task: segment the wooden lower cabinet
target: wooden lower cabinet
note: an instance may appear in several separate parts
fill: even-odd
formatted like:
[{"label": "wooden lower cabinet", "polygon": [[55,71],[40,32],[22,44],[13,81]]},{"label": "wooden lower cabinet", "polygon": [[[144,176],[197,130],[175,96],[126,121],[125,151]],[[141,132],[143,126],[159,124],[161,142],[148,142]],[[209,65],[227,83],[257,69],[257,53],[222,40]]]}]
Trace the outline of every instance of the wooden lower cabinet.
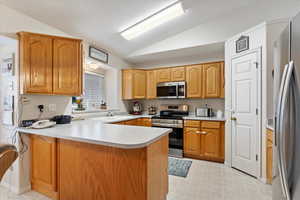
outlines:
[{"label": "wooden lower cabinet", "polygon": [[32,135],[31,138],[31,185],[32,189],[49,197],[53,199],[58,199],[57,176],[57,146],[56,139],[54,138],[39,136]]},{"label": "wooden lower cabinet", "polygon": [[213,161],[220,162],[224,162],[224,122],[206,121],[189,120],[185,120],[184,135],[184,156],[193,158]]},{"label": "wooden lower cabinet", "polygon": [[137,119],[130,120],[126,121],[123,121],[114,123],[112,124],[127,125],[138,126],[142,126],[151,127],[152,125],[151,119],[149,118],[139,118]]},{"label": "wooden lower cabinet", "polygon": [[272,184],[273,174],[273,131],[269,129],[267,129],[267,134],[266,149],[267,147],[266,151],[267,165],[266,169],[267,179],[267,183]]},{"label": "wooden lower cabinet", "polygon": [[193,156],[197,156],[201,154],[200,143],[201,141],[199,131],[200,133],[200,129],[199,128],[195,128],[187,127],[185,128],[184,129],[184,153],[187,157],[188,155]]}]

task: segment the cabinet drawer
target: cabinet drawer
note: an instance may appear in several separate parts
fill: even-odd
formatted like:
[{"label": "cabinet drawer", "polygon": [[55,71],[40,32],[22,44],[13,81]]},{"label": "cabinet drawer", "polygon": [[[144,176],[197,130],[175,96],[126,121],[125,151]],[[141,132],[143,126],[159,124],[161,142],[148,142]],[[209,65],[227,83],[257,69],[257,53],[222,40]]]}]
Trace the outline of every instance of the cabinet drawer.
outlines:
[{"label": "cabinet drawer", "polygon": [[221,124],[221,122],[211,121],[202,121],[201,126],[201,128],[213,128],[217,129],[220,128]]},{"label": "cabinet drawer", "polygon": [[199,128],[200,126],[200,121],[196,120],[185,120],[184,122],[184,126],[189,127],[195,127]]}]

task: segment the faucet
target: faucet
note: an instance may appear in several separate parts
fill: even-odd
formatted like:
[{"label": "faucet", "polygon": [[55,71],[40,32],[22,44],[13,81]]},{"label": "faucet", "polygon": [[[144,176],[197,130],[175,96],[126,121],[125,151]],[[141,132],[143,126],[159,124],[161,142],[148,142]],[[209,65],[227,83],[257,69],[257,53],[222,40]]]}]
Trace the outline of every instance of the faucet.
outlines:
[{"label": "faucet", "polygon": [[108,111],[107,114],[107,116],[111,117],[114,116],[113,112],[112,111]]}]

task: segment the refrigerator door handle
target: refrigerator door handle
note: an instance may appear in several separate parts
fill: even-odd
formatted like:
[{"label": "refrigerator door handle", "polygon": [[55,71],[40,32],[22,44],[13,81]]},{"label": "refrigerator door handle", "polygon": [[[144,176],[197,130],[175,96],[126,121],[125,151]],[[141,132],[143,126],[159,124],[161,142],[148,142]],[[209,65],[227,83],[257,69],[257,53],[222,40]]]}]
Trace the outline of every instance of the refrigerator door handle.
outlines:
[{"label": "refrigerator door handle", "polygon": [[275,144],[277,147],[278,165],[279,176],[283,195],[286,196],[286,193],[285,188],[283,184],[282,177],[282,167],[281,160],[280,147],[279,143],[280,139],[280,123],[278,122],[282,121],[281,114],[280,116],[282,104],[282,95],[285,83],[286,83],[286,77],[289,66],[288,64],[286,65],[285,65],[281,81],[280,86],[279,93],[278,102],[276,110],[275,123]]},{"label": "refrigerator door handle", "polygon": [[285,134],[283,130],[284,114],[286,110],[287,104],[286,104],[289,92],[289,89],[293,87],[291,87],[293,75],[294,66],[293,63],[290,63],[288,69],[282,95],[281,107],[280,110],[278,123],[279,125],[278,133],[279,133],[278,149],[279,157],[279,169],[280,177],[286,198],[287,200],[291,200],[290,195],[288,177],[287,166],[286,159],[286,155],[284,149],[286,148],[285,143]]}]

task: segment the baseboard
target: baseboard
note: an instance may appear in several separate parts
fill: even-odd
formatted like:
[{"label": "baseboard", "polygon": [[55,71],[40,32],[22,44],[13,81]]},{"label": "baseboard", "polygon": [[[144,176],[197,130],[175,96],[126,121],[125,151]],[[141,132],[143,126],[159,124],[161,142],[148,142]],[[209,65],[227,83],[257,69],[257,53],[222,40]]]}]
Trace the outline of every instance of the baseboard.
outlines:
[{"label": "baseboard", "polygon": [[18,195],[21,194],[31,191],[31,185],[26,186],[21,188],[14,186],[12,186],[5,182],[2,182],[1,185],[6,188],[10,191]]}]

